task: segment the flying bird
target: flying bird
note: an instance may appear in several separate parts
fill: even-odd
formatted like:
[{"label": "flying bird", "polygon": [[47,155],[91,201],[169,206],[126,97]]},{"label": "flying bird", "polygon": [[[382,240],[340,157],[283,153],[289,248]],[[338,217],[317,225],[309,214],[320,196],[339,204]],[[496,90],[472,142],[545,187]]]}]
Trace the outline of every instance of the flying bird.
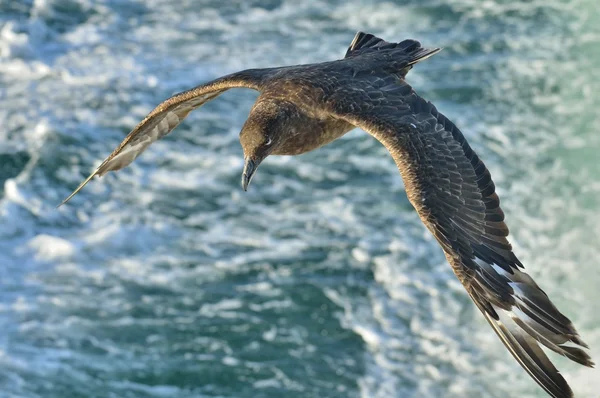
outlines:
[{"label": "flying bird", "polygon": [[67,202],[93,178],[125,167],[138,157],[149,145],[171,132],[190,112],[232,88],[251,88],[260,93],[239,136],[245,159],[241,184],[245,191],[262,161],[270,155],[296,155],[313,150],[331,142],[357,127],[372,135],[387,148],[398,167],[404,181],[407,195],[422,221],[437,240],[454,272],[471,298],[514,358],[549,395],[556,398],[573,397],[572,390],[541,348],[545,347],[585,366],[594,367],[591,358],[582,348],[587,348],[569,319],[556,308],[545,293],[525,271],[507,239],[508,231],[490,173],[458,128],[429,102],[420,97],[406,81],[406,75],[413,66],[439,52],[440,48],[426,49],[415,39],[391,43],[367,33],[357,32],[343,59],[322,63],[261,69],[250,69],[230,74],[175,95],[160,104],[126,136],[122,142],[102,163],[61,205]]}]

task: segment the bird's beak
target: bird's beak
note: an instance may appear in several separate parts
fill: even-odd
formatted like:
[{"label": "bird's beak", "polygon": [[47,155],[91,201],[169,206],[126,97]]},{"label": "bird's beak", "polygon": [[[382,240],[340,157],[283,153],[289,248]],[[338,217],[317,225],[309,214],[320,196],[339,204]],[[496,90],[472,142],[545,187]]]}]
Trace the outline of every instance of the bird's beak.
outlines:
[{"label": "bird's beak", "polygon": [[242,178],[241,183],[242,183],[242,187],[244,191],[247,191],[248,186],[258,166],[257,162],[246,156],[245,160]]}]

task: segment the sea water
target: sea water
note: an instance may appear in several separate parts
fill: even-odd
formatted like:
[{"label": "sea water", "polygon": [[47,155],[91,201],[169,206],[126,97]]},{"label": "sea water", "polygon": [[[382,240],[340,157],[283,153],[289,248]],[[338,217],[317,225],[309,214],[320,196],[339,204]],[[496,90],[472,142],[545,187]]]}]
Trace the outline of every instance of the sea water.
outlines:
[{"label": "sea water", "polygon": [[[128,168],[92,182],[66,206],[54,209],[155,105],[170,95],[239,69],[328,61],[340,58],[359,29],[393,41],[411,38],[445,50],[413,69],[407,78],[417,91],[457,124],[493,174],[517,256],[559,308],[572,319],[597,362],[600,358],[600,203],[600,115],[600,50],[599,7],[597,2],[472,0],[379,2],[364,0],[324,1],[0,0],[0,397],[545,397],[543,392],[510,356],[455,278],[440,249],[408,202],[399,173],[387,151],[360,129],[315,152],[296,157],[272,157],[263,162],[246,194],[239,185],[243,159],[237,136],[257,94],[250,90],[231,90],[188,117],[171,136],[155,144]],[[597,397],[600,389],[599,373],[550,354],[579,397]]]}]

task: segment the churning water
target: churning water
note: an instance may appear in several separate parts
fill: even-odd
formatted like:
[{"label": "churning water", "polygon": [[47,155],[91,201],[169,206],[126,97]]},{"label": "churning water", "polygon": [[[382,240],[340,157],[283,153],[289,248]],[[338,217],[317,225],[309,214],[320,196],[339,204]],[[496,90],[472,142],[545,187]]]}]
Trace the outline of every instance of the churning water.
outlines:
[{"label": "churning water", "polygon": [[[0,397],[544,397],[543,393],[510,356],[462,289],[438,247],[406,199],[398,171],[383,147],[359,130],[318,151],[295,158],[271,157],[261,166],[247,194],[239,186],[243,158],[237,136],[257,93],[234,89],[189,116],[176,132],[154,145],[129,168],[91,183],[65,207],[53,209],[157,103],[174,93],[238,69],[324,61],[341,57],[358,29],[396,41],[410,37],[446,49],[409,73],[411,84],[459,126],[493,173],[515,249],[530,273],[577,326],[597,362],[600,358],[600,155],[600,52],[599,3],[595,1],[417,0],[381,3],[367,0],[320,1],[0,0]],[[579,397],[597,397],[600,386],[598,373],[553,356]]]}]

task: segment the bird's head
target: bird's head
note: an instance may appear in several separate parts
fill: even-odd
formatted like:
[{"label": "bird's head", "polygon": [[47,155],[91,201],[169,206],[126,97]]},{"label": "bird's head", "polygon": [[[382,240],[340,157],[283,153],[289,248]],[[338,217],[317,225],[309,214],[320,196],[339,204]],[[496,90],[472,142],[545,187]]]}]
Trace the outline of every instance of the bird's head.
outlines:
[{"label": "bird's head", "polygon": [[271,101],[260,101],[255,104],[251,112],[240,133],[240,142],[243,149],[244,157],[244,167],[242,177],[242,188],[246,190],[256,170],[263,160],[271,154],[275,154],[285,141],[285,133],[293,119],[296,111],[294,105],[281,101]]}]

